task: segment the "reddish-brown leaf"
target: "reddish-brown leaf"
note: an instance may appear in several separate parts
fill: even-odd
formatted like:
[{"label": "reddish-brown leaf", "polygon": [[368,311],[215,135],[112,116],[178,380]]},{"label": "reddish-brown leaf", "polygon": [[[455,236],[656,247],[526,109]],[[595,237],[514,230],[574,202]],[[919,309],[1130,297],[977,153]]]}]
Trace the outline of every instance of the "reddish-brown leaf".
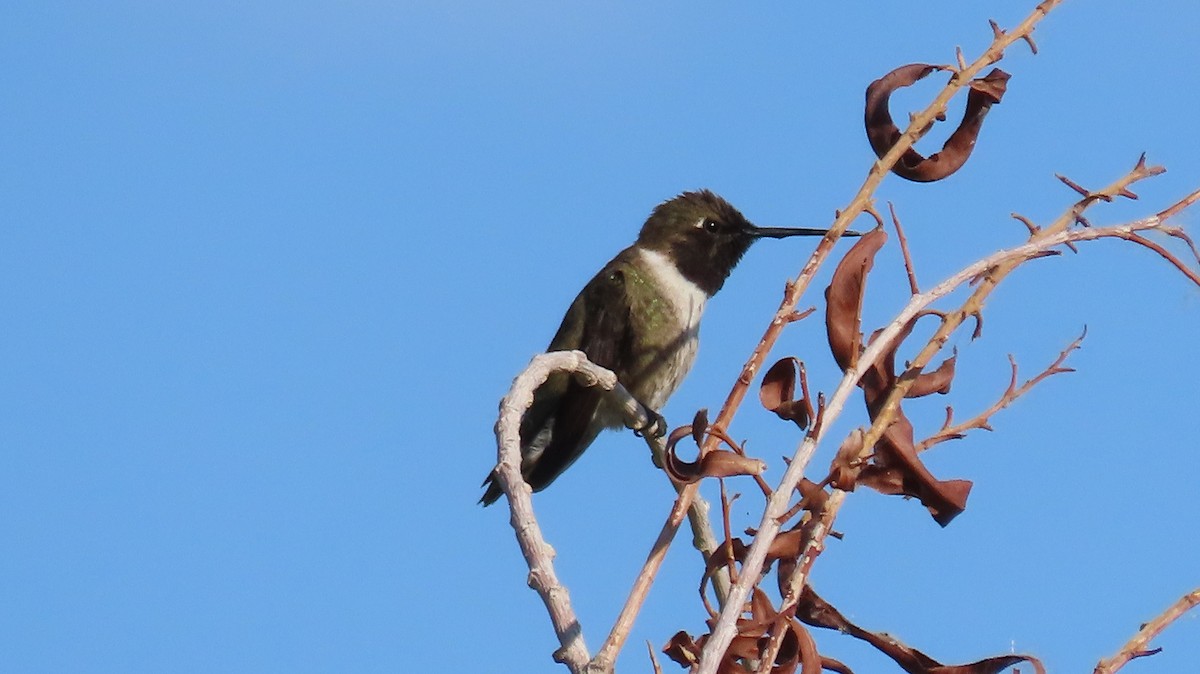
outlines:
[{"label": "reddish-brown leaf", "polygon": [[850,668],[840,661],[833,658],[822,656],[821,661],[821,665],[822,669],[840,674],[854,674]]},{"label": "reddish-brown leaf", "polygon": [[954,355],[942,362],[937,369],[931,372],[922,372],[916,379],[910,389],[906,394],[907,398],[921,397],[935,393],[944,395],[950,392],[955,370],[957,354]]},{"label": "reddish-brown leaf", "polygon": [[800,429],[806,429],[811,422],[809,411],[812,405],[807,401],[796,399],[796,381],[800,363],[795,357],[785,357],[776,362],[766,373],[760,386],[760,401],[766,409],[773,412],[782,419],[794,422]]},{"label": "reddish-brown leaf", "polygon": [[[876,447],[875,464],[885,468],[898,469],[902,476],[902,493],[919,499],[941,526],[945,526],[965,509],[972,482],[964,480],[951,480],[943,481],[936,479],[919,459],[914,445],[912,425],[901,410]],[[865,474],[861,479],[866,482]]]},{"label": "reddish-brown leaf", "polygon": [[887,233],[878,228],[867,233],[856,242],[838,264],[830,284],[825,293],[827,309],[826,322],[828,340],[835,360],[843,371],[849,370],[856,362],[861,349],[861,311],[867,275],[873,265],[874,257],[887,239]]},{"label": "reddish-brown leaf", "polygon": [[[984,77],[971,82],[963,118],[957,128],[946,141],[941,151],[926,158],[913,148],[907,149],[892,169],[896,175],[915,182],[931,182],[945,178],[957,171],[965,164],[975,146],[983,121],[991,106],[1001,101],[1010,75],[997,68]],[[910,64],[896,69],[871,84],[867,89],[864,119],[868,139],[877,156],[882,158],[899,140],[901,133],[893,121],[888,106],[890,96],[895,90],[912,85],[939,67],[923,64]]]},{"label": "reddish-brown leaf", "polygon": [[818,484],[813,482],[807,478],[802,478],[797,487],[804,502],[804,509],[813,513],[818,513],[824,506],[830,495]]},{"label": "reddish-brown leaf", "polygon": [[695,443],[698,447],[703,446],[703,440],[705,431],[709,426],[706,408],[700,408],[695,415],[692,424],[692,436]]},{"label": "reddish-brown leaf", "polygon": [[[867,397],[872,397],[884,394],[897,380],[896,370],[897,352],[900,346],[912,332],[921,317],[932,315],[927,313],[919,315],[902,326],[887,352],[882,354],[874,367],[864,374],[862,386],[869,392],[877,391]],[[955,372],[956,354],[944,362],[933,372],[923,372],[917,375],[912,386],[905,394],[906,398],[922,397],[934,393],[949,394]],[[882,328],[873,332],[868,340],[868,344],[873,343],[882,332]]]},{"label": "reddish-brown leaf", "polygon": [[1007,655],[990,658],[963,665],[945,665],[918,650],[900,642],[890,635],[867,631],[847,619],[831,605],[820,597],[809,587],[805,587],[796,610],[796,618],[812,626],[837,630],[868,643],[892,659],[909,674],[997,674],[1006,668],[1023,661],[1030,663],[1038,674],[1046,674],[1040,661],[1032,656],[1022,655]]},{"label": "reddish-brown leaf", "polygon": [[861,430],[855,429],[848,435],[839,448],[832,463],[829,481],[834,487],[846,491],[853,491],[856,485],[858,471],[856,465],[858,458],[862,451],[864,436]]},{"label": "reddish-brown leaf", "polygon": [[[918,498],[940,525],[945,526],[964,510],[971,486],[971,482],[960,480],[940,481],[931,474],[918,457],[913,438],[913,427],[902,409],[897,409],[893,421],[876,445],[872,463],[864,468],[858,478],[859,482],[886,494],[901,494]],[[915,319],[906,324],[876,365],[865,372],[861,383],[870,419],[875,420],[882,412],[889,393],[896,384],[896,351],[915,326]],[[918,393],[926,394],[948,388],[954,372],[954,358],[950,358],[935,371],[918,376],[917,381],[921,387]],[[843,482],[848,479],[842,472],[833,476]],[[871,342],[879,336],[880,330],[871,335]],[[914,397],[911,390],[905,397]]]},{"label": "reddish-brown leaf", "polygon": [[681,630],[671,637],[661,651],[670,659],[685,668],[689,668],[698,663],[702,646],[695,641],[689,634]]},{"label": "reddish-brown leaf", "polygon": [[[703,435],[694,432],[694,426],[689,425],[676,428],[667,439],[663,468],[675,481],[686,484],[708,477],[730,477],[740,475],[759,475],[765,470],[765,463],[758,459],[746,456],[727,450],[714,450],[705,452],[695,460],[690,462],[680,459],[676,451],[679,441],[690,436],[694,439]],[[697,415],[697,419],[703,419],[703,415]]]},{"label": "reddish-brown leaf", "polygon": [[765,464],[759,459],[742,456],[728,450],[714,450],[706,453],[695,461],[687,462],[679,458],[672,447],[667,451],[664,469],[675,481],[684,484],[690,484],[707,477],[729,477],[739,475],[760,475],[765,469]]}]

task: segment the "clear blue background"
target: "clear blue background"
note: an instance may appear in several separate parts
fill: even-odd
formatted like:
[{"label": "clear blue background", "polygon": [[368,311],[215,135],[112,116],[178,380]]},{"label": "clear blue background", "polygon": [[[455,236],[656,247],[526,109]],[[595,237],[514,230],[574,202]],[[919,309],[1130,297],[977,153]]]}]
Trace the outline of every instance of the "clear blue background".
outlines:
[{"label": "clear blue background", "polygon": [[[513,377],[549,339],[572,296],[602,263],[630,241],[654,204],[687,188],[712,187],[761,224],[824,226],[857,189],[873,158],[861,131],[863,88],[903,62],[950,62],[957,44],[971,57],[989,43],[988,17],[1013,26],[1035,2],[855,3],[451,3],[447,2],[5,3],[0,24],[0,672],[558,672],[548,618],[531,590],[503,508],[478,509],[478,484],[493,463],[495,405]],[[993,420],[996,430],[932,450],[927,459],[938,476],[975,479],[969,510],[944,531],[915,502],[856,493],[813,577],[818,590],[864,627],[890,632],[948,663],[1013,651],[1038,653],[1055,672],[1088,671],[1158,611],[1200,583],[1197,503],[1200,292],[1145,249],[1103,242],[1028,266],[992,297],[981,341],[957,335],[959,378],[952,396],[908,405],[920,430],[936,429],[948,401],[963,417],[989,404],[1008,382],[1007,352],[1032,376],[1088,325],[1075,373],[1054,378]],[[933,186],[888,179],[877,196],[898,206],[925,287],[979,256],[1025,238],[1011,211],[1047,223],[1074,199],[1053,173],[1098,187],[1122,175],[1143,151],[1170,172],[1137,187],[1143,201],[1095,208],[1093,223],[1114,223],[1151,213],[1200,186],[1195,3],[1067,2],[1038,27],[1039,56],[1020,46],[1001,65],[1015,76],[963,172]],[[671,489],[630,434],[608,434],[536,503],[591,647],[600,645],[670,505]],[[789,239],[756,247],[708,310],[697,368],[664,412],[676,424],[720,403],[813,242]],[[621,660],[622,672],[650,671],[644,646],[702,626],[698,556],[679,541]],[[800,438],[749,399],[732,430],[778,471]],[[836,379],[818,319],[791,325],[775,353],[805,358],[816,388],[831,391]],[[1126,671],[1193,672],[1200,657],[1200,621],[1189,616],[1158,641],[1167,651]],[[904,302],[906,285],[895,246],[888,246],[871,280],[867,327],[882,323]],[[861,671],[897,671],[839,634],[817,633],[822,649]],[[737,484],[736,527],[755,524],[762,504],[749,482]],[[937,77],[896,97],[897,117],[936,91]],[[837,432],[864,421],[857,404]],[[830,269],[803,304],[817,303]],[[1179,219],[1195,233],[1196,211]],[[921,146],[936,149],[944,128]]]}]

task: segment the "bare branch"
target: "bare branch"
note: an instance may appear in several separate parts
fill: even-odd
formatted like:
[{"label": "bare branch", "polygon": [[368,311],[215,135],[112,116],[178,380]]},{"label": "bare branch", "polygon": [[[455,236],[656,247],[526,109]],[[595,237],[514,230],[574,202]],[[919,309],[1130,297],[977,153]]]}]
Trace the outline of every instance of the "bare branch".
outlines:
[{"label": "bare branch", "polygon": [[1185,595],[1158,616],[1143,625],[1139,631],[1115,654],[1111,657],[1100,661],[1094,670],[1094,674],[1114,674],[1132,659],[1155,654],[1162,649],[1147,649],[1149,642],[1185,613],[1200,604],[1200,587]]},{"label": "bare branch", "polygon": [[1190,194],[1186,197],[1175,204],[1157,214],[1157,218],[1164,221],[1186,208],[1200,199],[1200,188]]},{"label": "bare branch", "polygon": [[657,660],[654,649],[651,643],[647,639],[646,645],[650,661],[651,662],[654,674],[662,674],[662,670]]},{"label": "bare branch", "polygon": [[[561,645],[553,659],[566,665],[574,673],[611,671],[611,665],[591,661],[583,637],[582,628],[572,608],[568,591],[558,580],[553,567],[554,550],[544,539],[532,508],[531,490],[521,474],[520,420],[532,403],[535,390],[555,372],[571,372],[584,386],[597,386],[609,392],[627,418],[629,427],[643,426],[648,422],[644,408],[617,380],[615,374],[590,362],[581,351],[560,351],[538,354],[517,378],[500,404],[500,414],[496,426],[498,449],[497,482],[508,498],[511,514],[511,523],[530,570],[529,584],[542,597]],[[717,545],[707,516],[708,504],[702,499],[691,502],[688,513],[695,536],[695,543],[707,560]],[[623,642],[641,603],[639,599],[630,615],[622,614],[605,644],[609,647],[616,633]],[[652,449],[661,458],[662,439],[646,437]],[[718,588],[718,595],[725,595],[728,579]],[[600,653],[611,655],[615,653],[611,648]]]},{"label": "bare branch", "polygon": [[890,201],[888,206],[904,261],[905,267],[909,282],[910,288],[912,294],[919,294],[919,289],[906,237],[893,205]]},{"label": "bare branch", "polygon": [[1017,364],[1011,355],[1009,356],[1011,367],[1011,378],[1008,387],[995,403],[969,420],[956,424],[952,424],[952,410],[947,406],[947,419],[940,430],[916,445],[918,452],[945,441],[964,438],[969,430],[978,429],[991,430],[990,421],[991,416],[1008,406],[1043,380],[1055,374],[1071,372],[1074,370],[1062,366],[1069,354],[1080,347],[1087,332],[1085,328],[1082,334],[1062,351],[1053,363],[1036,376],[1026,381],[1019,388],[1016,383],[1018,371]]},{"label": "bare branch", "polygon": [[629,403],[641,407],[618,382],[614,374],[593,364],[579,350],[539,354],[524,371],[516,377],[510,390],[500,403],[500,414],[496,426],[499,462],[496,471],[496,479],[508,498],[511,514],[511,524],[530,570],[528,583],[543,599],[561,646],[554,654],[555,660],[566,665],[573,674],[583,674],[586,670],[590,657],[583,638],[582,628],[572,608],[568,591],[558,580],[553,567],[553,550],[543,537],[532,509],[531,490],[521,474],[520,421],[524,413],[532,404],[534,391],[555,372],[576,373],[584,383],[600,387],[624,398],[623,407],[630,412]]}]

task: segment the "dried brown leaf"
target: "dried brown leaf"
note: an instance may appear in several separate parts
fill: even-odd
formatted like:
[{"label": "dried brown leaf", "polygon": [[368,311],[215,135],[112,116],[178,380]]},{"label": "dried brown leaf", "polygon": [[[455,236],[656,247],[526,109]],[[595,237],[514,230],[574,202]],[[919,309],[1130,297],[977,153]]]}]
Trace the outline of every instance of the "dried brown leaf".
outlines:
[{"label": "dried brown leaf", "polygon": [[840,674],[854,674],[850,668],[840,661],[830,657],[822,656],[821,661],[821,665],[822,669]]},{"label": "dried brown leaf", "polygon": [[[972,483],[966,480],[937,480],[919,458],[915,447],[912,424],[901,411],[876,446],[875,465],[900,471],[900,493],[917,498],[928,510],[938,524],[945,526],[965,509]],[[859,479],[864,483],[869,483],[870,477],[868,466]]]},{"label": "dried brown leaf", "polygon": [[[964,510],[971,487],[970,481],[958,480],[941,481],[935,478],[919,459],[913,436],[913,426],[900,407],[895,410],[893,420],[877,443],[872,463],[862,469],[857,481],[886,494],[901,494],[919,499],[939,524],[945,526]],[[874,421],[882,412],[889,393],[896,384],[896,351],[915,325],[915,319],[905,325],[875,367],[865,372],[861,383],[869,416]],[[948,389],[954,370],[954,357],[942,364],[936,371],[919,375],[915,383],[920,383],[917,393],[922,395]],[[844,481],[850,478],[839,473],[838,478]],[[881,333],[877,331],[871,337],[872,342]],[[905,397],[914,397],[911,389]]]},{"label": "dried brown leaf", "polygon": [[806,429],[811,422],[809,411],[812,405],[807,401],[795,399],[797,373],[802,364],[794,357],[785,357],[776,362],[766,373],[760,386],[760,401],[766,409],[773,412],[782,419],[793,422],[801,429]]},{"label": "dried brown leaf", "polygon": [[864,434],[861,429],[854,429],[841,444],[832,463],[828,482],[836,488],[846,491],[853,491],[856,485],[858,470],[856,466],[863,448]]},{"label": "dried brown leaf", "polygon": [[824,507],[829,495],[820,484],[815,483],[807,478],[802,478],[797,487],[798,491],[800,491],[805,510],[815,513],[819,512]]},{"label": "dried brown leaf", "polygon": [[698,663],[702,647],[686,632],[682,630],[674,634],[661,651],[670,659],[685,668],[689,668]]},{"label": "dried brown leaf", "polygon": [[705,429],[709,426],[706,408],[700,408],[695,415],[692,424],[692,436],[695,443],[698,447],[703,446],[703,441]]},{"label": "dried brown leaf", "polygon": [[[964,165],[973,150],[984,119],[991,106],[1001,101],[1010,75],[997,68],[984,77],[972,81],[963,118],[957,128],[946,141],[942,150],[926,158],[913,148],[907,149],[891,171],[899,176],[917,182],[930,182],[943,179],[954,173]],[[899,140],[902,134],[893,121],[888,106],[890,95],[897,89],[912,85],[940,67],[923,64],[910,64],[896,69],[871,84],[867,90],[864,120],[868,139],[877,156],[882,158]]]},{"label": "dried brown leaf", "polygon": [[[742,475],[758,475],[765,471],[765,463],[760,460],[727,450],[715,450],[704,452],[694,461],[689,462],[680,459],[676,451],[678,443],[683,439],[689,437],[702,439],[703,433],[697,433],[691,424],[675,429],[669,436],[666,444],[663,468],[671,478],[680,483],[687,484],[711,477],[721,478]],[[704,421],[703,410],[697,414],[697,419]]]},{"label": "dried brown leaf", "polygon": [[955,368],[957,355],[956,353],[941,363],[938,368],[931,372],[922,372],[916,379],[905,397],[910,398],[920,397],[932,394],[946,394],[950,392],[953,378],[955,374]]},{"label": "dried brown leaf", "polygon": [[862,347],[861,322],[861,311],[867,275],[872,267],[875,255],[887,240],[886,231],[877,228],[864,235],[855,243],[838,264],[830,284],[825,293],[827,309],[826,324],[829,344],[836,362],[843,371],[849,370],[856,362]]},{"label": "dried brown leaf", "polygon": [[868,631],[851,622],[827,602],[819,597],[811,588],[806,586],[797,607],[796,617],[807,625],[837,630],[868,643],[892,659],[909,674],[996,674],[1020,662],[1029,662],[1038,674],[1045,674],[1044,666],[1035,657],[1026,655],[1008,655],[989,658],[963,665],[945,665],[916,649],[902,643],[887,634]]},{"label": "dried brown leaf", "polygon": [[705,478],[722,478],[743,475],[760,475],[766,468],[765,463],[759,459],[743,456],[729,450],[717,450],[709,451],[695,461],[687,462],[680,459],[672,446],[666,453],[666,459],[664,469],[676,482],[689,484]]}]

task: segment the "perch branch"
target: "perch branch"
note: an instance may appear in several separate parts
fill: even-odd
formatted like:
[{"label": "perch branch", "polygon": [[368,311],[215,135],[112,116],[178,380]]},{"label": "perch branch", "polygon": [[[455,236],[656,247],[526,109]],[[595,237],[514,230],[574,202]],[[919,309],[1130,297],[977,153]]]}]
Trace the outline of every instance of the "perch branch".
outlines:
[{"label": "perch branch", "polygon": [[[532,508],[531,490],[521,474],[520,424],[523,414],[531,406],[535,390],[556,372],[572,373],[584,386],[597,386],[611,393],[632,427],[644,425],[648,421],[641,405],[617,380],[613,373],[591,362],[580,351],[558,351],[538,355],[514,381],[508,393],[501,401],[496,430],[498,450],[497,480],[510,505],[511,523],[530,571],[528,582],[538,593],[546,606],[561,646],[553,657],[568,667],[573,674],[596,671],[583,640],[582,629],[572,608],[568,591],[558,580],[553,567],[553,549],[544,539]],[[697,546],[707,559],[717,545],[709,524],[707,503],[700,500],[693,503],[689,513]],[[656,446],[661,457],[662,444],[660,439],[647,437],[653,451]]]}]

